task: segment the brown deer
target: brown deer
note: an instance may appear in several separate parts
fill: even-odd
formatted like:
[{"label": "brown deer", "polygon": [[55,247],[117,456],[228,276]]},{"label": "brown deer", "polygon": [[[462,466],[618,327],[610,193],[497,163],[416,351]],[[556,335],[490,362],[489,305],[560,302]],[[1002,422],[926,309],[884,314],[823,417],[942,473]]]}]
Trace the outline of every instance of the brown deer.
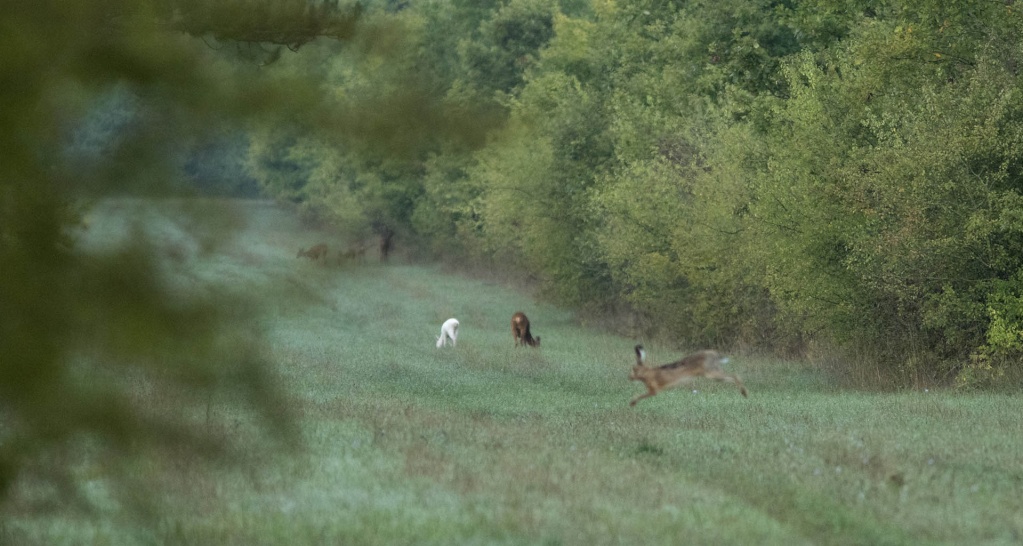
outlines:
[{"label": "brown deer", "polygon": [[314,261],[321,259],[325,259],[328,252],[328,246],[324,243],[320,243],[305,250],[301,249],[298,252],[296,258],[306,257]]},{"label": "brown deer", "polygon": [[513,313],[511,324],[512,331],[515,341],[515,347],[519,347],[520,343],[524,346],[527,345],[534,347],[540,347],[540,335],[534,339],[530,331],[530,322],[524,313],[520,312]]},{"label": "brown deer", "polygon": [[678,361],[657,367],[649,367],[645,365],[646,353],[641,345],[635,345],[635,351],[637,360],[629,379],[641,381],[647,386],[647,392],[637,396],[630,402],[630,406],[634,406],[640,399],[656,395],[660,391],[672,388],[691,381],[701,377],[738,384],[741,395],[748,398],[748,392],[737,375],[725,373],[721,368],[721,364],[727,363],[728,359],[720,356],[717,352],[710,350],[701,351],[685,357]]}]

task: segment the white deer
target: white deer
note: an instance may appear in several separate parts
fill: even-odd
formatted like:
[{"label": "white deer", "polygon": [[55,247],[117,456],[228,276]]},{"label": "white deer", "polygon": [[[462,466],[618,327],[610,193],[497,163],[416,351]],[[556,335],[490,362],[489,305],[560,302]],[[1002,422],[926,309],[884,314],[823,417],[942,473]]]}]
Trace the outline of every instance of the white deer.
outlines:
[{"label": "white deer", "polygon": [[459,325],[459,321],[453,317],[444,322],[441,328],[441,334],[436,343],[436,348],[441,348],[449,343],[452,347],[456,346]]}]

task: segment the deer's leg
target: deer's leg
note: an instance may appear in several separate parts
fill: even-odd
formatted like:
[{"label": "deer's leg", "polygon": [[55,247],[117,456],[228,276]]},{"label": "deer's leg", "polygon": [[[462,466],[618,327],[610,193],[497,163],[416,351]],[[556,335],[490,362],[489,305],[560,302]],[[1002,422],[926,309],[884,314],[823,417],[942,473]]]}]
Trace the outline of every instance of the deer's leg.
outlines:
[{"label": "deer's leg", "polygon": [[735,384],[739,387],[741,395],[748,398],[748,393],[739,376],[718,371],[713,373],[708,373],[706,377],[716,380]]},{"label": "deer's leg", "polygon": [[637,396],[630,401],[630,406],[635,406],[638,401],[644,398],[650,397],[656,395],[658,391],[651,386],[648,386],[648,391]]},{"label": "deer's leg", "polygon": [[748,397],[748,393],[746,388],[744,386],[739,377],[740,376],[734,375],[733,377],[735,382],[738,386],[740,390],[740,392],[744,397]]}]

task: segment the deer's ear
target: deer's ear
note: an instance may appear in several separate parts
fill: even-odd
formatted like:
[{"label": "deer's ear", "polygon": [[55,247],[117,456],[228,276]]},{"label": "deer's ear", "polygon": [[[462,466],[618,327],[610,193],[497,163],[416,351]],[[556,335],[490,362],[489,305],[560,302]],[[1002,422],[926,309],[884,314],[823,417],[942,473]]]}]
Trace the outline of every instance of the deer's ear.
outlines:
[{"label": "deer's ear", "polygon": [[642,345],[636,345],[635,350],[637,358],[637,364],[641,364],[645,362],[645,357],[646,353]]}]

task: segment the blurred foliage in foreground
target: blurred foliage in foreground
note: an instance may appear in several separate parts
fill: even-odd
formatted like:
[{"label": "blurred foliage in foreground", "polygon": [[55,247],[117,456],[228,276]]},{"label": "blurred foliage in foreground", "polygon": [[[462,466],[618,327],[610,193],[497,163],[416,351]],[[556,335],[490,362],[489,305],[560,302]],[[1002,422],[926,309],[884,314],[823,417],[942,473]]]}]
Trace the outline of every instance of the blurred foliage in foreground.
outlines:
[{"label": "blurred foliage in foreground", "polygon": [[[465,112],[446,115],[425,89],[410,84],[373,94],[376,117],[368,117],[361,105],[330,100],[306,73],[271,78],[260,69],[313,40],[331,40],[371,61],[386,65],[398,29],[374,22],[357,4],[262,1],[197,2],[189,0],[64,0],[7,4],[0,22],[0,208],[0,498],[18,481],[56,487],[55,499],[76,500],[67,455],[89,453],[113,466],[130,455],[154,448],[177,453],[216,453],[230,447],[210,426],[212,404],[227,404],[235,413],[261,417],[262,431],[288,439],[288,418],[268,379],[257,328],[247,319],[245,295],[213,282],[182,289],[145,217],[113,242],[94,232],[104,195],[179,196],[181,166],[193,174],[203,169],[195,151],[232,142],[247,131],[303,125],[341,141],[375,148],[381,158],[416,148],[426,122],[434,139],[449,135],[464,144],[474,138]],[[186,209],[178,211],[191,219],[186,238],[199,254],[211,253],[230,230],[230,212]],[[179,248],[170,258],[186,259]]]}]

